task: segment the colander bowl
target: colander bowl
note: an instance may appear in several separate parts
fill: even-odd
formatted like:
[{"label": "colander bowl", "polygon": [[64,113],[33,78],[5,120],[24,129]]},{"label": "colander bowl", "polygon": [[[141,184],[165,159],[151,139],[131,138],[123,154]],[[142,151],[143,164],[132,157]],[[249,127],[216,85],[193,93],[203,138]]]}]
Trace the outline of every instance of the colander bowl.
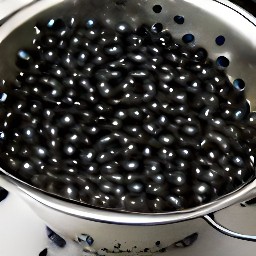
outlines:
[{"label": "colander bowl", "polygon": [[[103,0],[99,1],[91,0],[44,0],[27,7],[12,16],[0,29],[0,52],[3,62],[0,66],[0,77],[6,81],[13,82],[18,72],[15,63],[15,55],[21,45],[25,47],[31,45],[31,36],[35,22],[39,19],[44,19],[55,16],[73,15],[81,19],[86,16],[97,19],[108,26],[113,26],[119,21],[126,21],[135,27],[141,24],[161,24],[170,31],[175,38],[183,43],[188,44],[192,47],[201,46],[207,49],[210,58],[217,62],[219,66],[225,70],[231,82],[236,86],[245,87],[245,94],[251,106],[252,111],[256,109],[256,90],[254,84],[256,80],[256,19],[246,11],[226,0],[141,0],[137,1],[115,0]],[[202,218],[219,231],[233,237],[256,242],[256,236],[243,235],[233,232],[218,224],[212,214],[231,205],[256,197],[256,180],[251,181],[235,191],[207,204],[190,209],[175,212],[154,214],[124,213],[84,206],[63,200],[49,195],[23,182],[2,169],[2,175],[0,175],[0,185],[22,197],[49,226],[60,233],[73,239],[81,234],[88,234],[94,238],[94,243],[85,245],[87,252],[100,252],[103,247],[111,251],[115,244],[121,244],[124,249],[138,253],[144,252],[145,247],[154,252],[160,251],[155,246],[155,240],[162,240],[162,248],[167,248],[183,237],[199,230],[204,231],[207,226]],[[110,234],[106,240],[106,234]]]}]

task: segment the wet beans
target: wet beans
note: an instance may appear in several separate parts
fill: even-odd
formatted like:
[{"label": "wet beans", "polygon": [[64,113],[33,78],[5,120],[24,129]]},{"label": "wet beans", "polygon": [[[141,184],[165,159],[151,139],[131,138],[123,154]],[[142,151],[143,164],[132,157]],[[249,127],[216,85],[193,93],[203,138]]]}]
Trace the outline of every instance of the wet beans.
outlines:
[{"label": "wet beans", "polygon": [[145,25],[135,28],[124,22],[116,24],[113,29],[105,27],[95,20],[89,20],[80,24],[73,17],[65,20],[57,18],[42,24],[31,49],[22,49],[17,52],[16,64],[20,71],[15,84],[5,84],[7,98],[1,102],[0,125],[0,157],[1,167],[28,183],[49,193],[98,207],[135,212],[165,212],[186,209],[210,202],[225,194],[229,193],[250,181],[255,175],[253,159],[256,145],[256,114],[251,112],[243,94],[238,93],[222,70],[218,69],[208,57],[207,49],[179,44],[168,31],[157,25]]}]

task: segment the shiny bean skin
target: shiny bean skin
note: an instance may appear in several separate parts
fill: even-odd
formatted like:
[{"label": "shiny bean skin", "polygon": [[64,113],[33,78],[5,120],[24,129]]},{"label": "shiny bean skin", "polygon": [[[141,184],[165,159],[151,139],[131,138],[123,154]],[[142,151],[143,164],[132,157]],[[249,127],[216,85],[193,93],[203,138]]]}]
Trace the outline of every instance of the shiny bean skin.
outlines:
[{"label": "shiny bean skin", "polygon": [[168,195],[168,187],[167,183],[161,184],[150,182],[146,185],[146,193],[151,195],[160,196],[164,196]]},{"label": "shiny bean skin", "polygon": [[148,199],[148,203],[149,207],[152,212],[164,212],[166,209],[166,203],[164,199],[160,197],[157,197],[153,199]]},{"label": "shiny bean skin", "polygon": [[115,31],[122,35],[126,35],[131,33],[133,30],[131,26],[127,23],[123,22],[117,24],[115,29],[117,30]]},{"label": "shiny bean skin", "polygon": [[135,183],[131,183],[127,185],[128,190],[132,193],[139,194],[141,194],[143,192],[144,188],[144,187],[143,183],[139,182],[133,182]]},{"label": "shiny bean skin", "polygon": [[[106,173],[102,171],[101,173],[102,173],[107,180],[113,183],[124,185],[126,182],[126,181],[122,174],[117,173],[119,172],[110,174],[104,174]],[[114,185],[113,187],[115,187]]]},{"label": "shiny bean skin", "polygon": [[146,212],[148,211],[148,207],[146,201],[146,197],[144,195],[134,196],[133,195],[127,194],[124,199],[125,207],[129,209],[134,212]]},{"label": "shiny bean skin", "polygon": [[116,57],[121,56],[121,55],[123,51],[121,47],[122,46],[120,46],[116,44],[111,44],[113,45],[109,45],[104,48],[104,53],[109,56],[114,56]]},{"label": "shiny bean skin", "polygon": [[175,152],[174,151],[174,150],[164,147],[165,148],[161,148],[158,152],[158,157],[162,160],[169,162],[174,160],[176,156]]},{"label": "shiny bean skin", "polygon": [[171,208],[169,209],[173,211],[178,210],[182,210],[184,206],[183,207],[184,203],[184,198],[181,197],[181,196],[167,195],[169,196],[165,197],[165,200],[168,206],[166,207]]},{"label": "shiny bean skin", "polygon": [[135,50],[139,48],[142,44],[142,38],[139,36],[135,34],[132,34],[128,36],[126,40],[126,41],[128,44],[129,49]]},{"label": "shiny bean skin", "polygon": [[205,183],[200,183],[194,186],[194,191],[197,196],[198,194],[198,199],[203,202],[205,202],[209,201],[210,195],[211,197],[212,190],[210,186]]},{"label": "shiny bean skin", "polygon": [[220,148],[222,150],[227,153],[228,152],[229,152],[230,147],[228,141],[226,137],[219,133],[211,132],[209,132],[206,137],[208,139],[212,141],[217,144]]},{"label": "shiny bean skin", "polygon": [[248,116],[248,121],[249,125],[254,126],[252,127],[256,127],[256,113],[255,112],[251,112]]},{"label": "shiny bean skin", "polygon": [[193,137],[199,134],[200,130],[199,130],[198,126],[191,124],[192,125],[188,124],[186,124],[182,127],[182,131],[185,135]]},{"label": "shiny bean skin", "polygon": [[71,185],[67,185],[63,186],[61,193],[61,194],[65,196],[65,198],[72,199],[72,200],[76,200],[78,197],[78,190],[75,186],[70,184]]}]

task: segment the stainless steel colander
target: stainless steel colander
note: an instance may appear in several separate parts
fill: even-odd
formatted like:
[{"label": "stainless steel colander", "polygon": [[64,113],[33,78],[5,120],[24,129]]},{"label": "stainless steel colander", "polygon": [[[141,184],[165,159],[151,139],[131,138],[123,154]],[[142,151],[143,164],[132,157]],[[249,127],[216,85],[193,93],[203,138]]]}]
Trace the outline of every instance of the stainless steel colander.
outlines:
[{"label": "stainless steel colander", "polygon": [[[0,55],[3,61],[0,67],[0,78],[9,81],[14,81],[18,71],[15,65],[15,56],[20,47],[26,47],[32,44],[30,34],[33,34],[35,21],[39,19],[45,19],[55,16],[73,15],[81,19],[85,17],[94,18],[111,27],[121,21],[125,21],[136,27],[142,24],[162,24],[164,28],[169,30],[175,38],[191,45],[204,47],[208,50],[210,58],[216,61],[227,73],[234,86],[245,86],[245,94],[251,105],[251,109],[256,111],[256,71],[256,19],[247,12],[226,0],[120,0],[44,0],[34,4],[17,13],[0,28]],[[256,236],[246,236],[231,231],[223,227],[216,222],[211,214],[231,205],[256,196],[256,179],[238,190],[231,193],[210,203],[192,209],[162,214],[150,214],[120,213],[106,210],[91,208],[60,200],[43,193],[8,174],[5,170],[1,170],[5,175],[0,176],[0,185],[20,193],[32,205],[40,205],[34,209],[48,209],[44,212],[57,212],[67,216],[75,217],[72,221],[77,219],[91,222],[115,224],[121,228],[127,226],[133,226],[138,228],[155,225],[172,224],[190,220],[200,217],[204,217],[206,221],[221,232],[230,236],[246,240],[256,241]],[[55,217],[55,224],[50,215],[44,214],[43,218],[58,229],[63,230]],[[74,227],[64,231],[71,236],[80,231],[74,231]],[[18,32],[14,32],[18,28]]]}]

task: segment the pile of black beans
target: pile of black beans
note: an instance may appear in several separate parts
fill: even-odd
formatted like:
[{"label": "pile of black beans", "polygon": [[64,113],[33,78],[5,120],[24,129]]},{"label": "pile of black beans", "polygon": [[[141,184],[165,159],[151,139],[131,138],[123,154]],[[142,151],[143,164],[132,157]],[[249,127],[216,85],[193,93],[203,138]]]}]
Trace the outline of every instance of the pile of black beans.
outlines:
[{"label": "pile of black beans", "polygon": [[250,112],[250,106],[245,97],[243,88],[233,86],[222,68],[209,58],[206,49],[181,43],[173,39],[171,33],[158,24],[151,26],[145,25],[135,28],[124,22],[120,22],[114,29],[104,26],[95,20],[80,22],[71,17],[52,19],[48,22],[37,24],[32,48],[18,50],[16,64],[20,71],[15,83],[2,83],[1,90],[7,98],[1,104],[1,151],[0,158],[1,166],[17,177],[46,192],[93,206],[135,212],[165,212],[186,209],[204,204],[235,190],[251,180],[255,175],[254,165],[256,122],[255,114]]}]

